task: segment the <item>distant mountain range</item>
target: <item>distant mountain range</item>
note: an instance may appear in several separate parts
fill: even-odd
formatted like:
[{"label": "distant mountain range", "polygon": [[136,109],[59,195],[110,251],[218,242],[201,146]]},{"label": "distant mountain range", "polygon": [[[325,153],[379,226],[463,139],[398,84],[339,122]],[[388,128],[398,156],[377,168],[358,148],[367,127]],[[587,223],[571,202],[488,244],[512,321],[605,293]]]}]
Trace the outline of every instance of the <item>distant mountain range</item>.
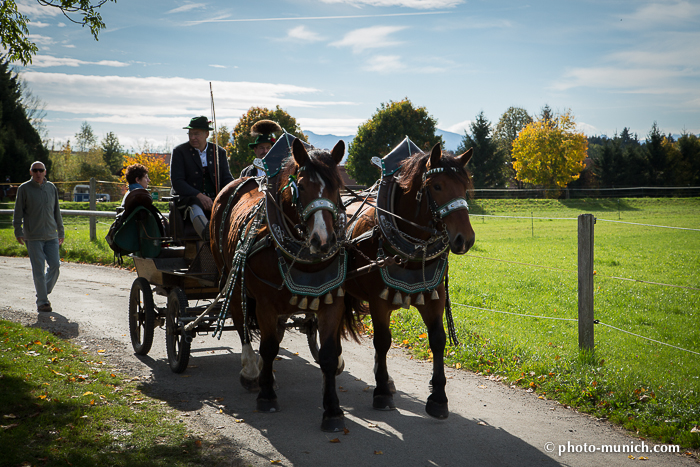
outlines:
[{"label": "distant mountain range", "polygon": [[[302,131],[307,135],[310,144],[317,148],[328,149],[332,149],[340,139],[344,140],[346,144],[346,156],[342,163],[344,164],[347,157],[347,150],[355,135],[339,136],[330,134],[328,135],[319,135],[307,130]],[[442,137],[445,144],[444,150],[456,151],[460,144],[463,138],[463,135],[439,129],[435,132]]]}]

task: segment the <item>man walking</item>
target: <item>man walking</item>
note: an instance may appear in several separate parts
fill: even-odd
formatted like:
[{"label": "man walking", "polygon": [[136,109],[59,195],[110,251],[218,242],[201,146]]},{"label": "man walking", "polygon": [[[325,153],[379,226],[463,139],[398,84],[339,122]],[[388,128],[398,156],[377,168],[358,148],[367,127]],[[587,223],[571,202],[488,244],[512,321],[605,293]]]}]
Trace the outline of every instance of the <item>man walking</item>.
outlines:
[{"label": "man walking", "polygon": [[[46,168],[43,162],[37,161],[32,163],[30,170],[31,179],[20,185],[17,191],[13,222],[16,237],[18,242],[26,245],[31,264],[37,299],[36,303],[38,312],[51,312],[52,308],[48,298],[58,278],[60,264],[59,247],[64,241],[64,228],[58,200],[58,192],[55,186],[46,179]],[[48,264],[48,269],[45,273],[45,264]]]}]

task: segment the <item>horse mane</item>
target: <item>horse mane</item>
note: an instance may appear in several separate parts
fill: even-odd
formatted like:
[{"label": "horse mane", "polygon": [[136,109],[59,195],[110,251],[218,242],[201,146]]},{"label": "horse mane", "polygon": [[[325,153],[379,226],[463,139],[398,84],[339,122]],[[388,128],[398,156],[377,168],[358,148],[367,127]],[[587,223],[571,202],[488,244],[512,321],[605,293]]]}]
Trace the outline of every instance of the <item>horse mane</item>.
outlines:
[{"label": "horse mane", "polygon": [[[304,166],[305,170],[309,176],[317,175],[325,181],[327,187],[331,190],[341,189],[344,185],[337,165],[331,155],[330,151],[321,149],[313,149],[308,152],[309,162]],[[283,166],[281,170],[279,189],[280,193],[287,183],[290,175],[295,175],[297,168],[296,162],[293,157],[288,157],[283,162]],[[284,197],[284,192],[279,194]]]},{"label": "horse mane", "polygon": [[[426,164],[430,155],[429,153],[420,153],[404,160],[401,164],[398,175],[397,182],[402,189],[406,193],[419,189],[422,183],[422,176],[426,171]],[[453,168],[457,170],[448,170],[442,173],[458,180],[466,186],[469,194],[473,194],[473,184],[471,174],[461,165],[456,157],[448,154],[443,153],[440,162],[440,167],[447,168]],[[429,175],[425,183],[430,182],[434,175]]]}]

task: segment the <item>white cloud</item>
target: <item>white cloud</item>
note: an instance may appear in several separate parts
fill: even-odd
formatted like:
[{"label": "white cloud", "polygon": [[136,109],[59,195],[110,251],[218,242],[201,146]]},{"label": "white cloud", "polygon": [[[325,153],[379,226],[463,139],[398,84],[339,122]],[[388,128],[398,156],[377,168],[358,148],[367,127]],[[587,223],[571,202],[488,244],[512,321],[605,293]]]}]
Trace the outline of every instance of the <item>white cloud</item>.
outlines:
[{"label": "white cloud", "polygon": [[554,84],[553,89],[558,90],[566,90],[577,87],[587,87],[620,90],[631,93],[668,94],[677,94],[687,92],[689,88],[677,82],[677,78],[688,78],[699,77],[697,72],[682,70],[647,68],[624,68],[612,67],[605,67],[575,68],[566,72],[562,80]]},{"label": "white cloud", "polygon": [[402,44],[398,41],[390,40],[387,36],[407,28],[402,26],[373,26],[375,27],[361,28],[347,33],[341,40],[328,44],[337,47],[351,47],[354,53],[359,53],[367,49],[388,47]]},{"label": "white cloud", "polygon": [[380,73],[389,73],[402,71],[406,69],[406,64],[401,61],[401,57],[396,55],[378,55],[370,58],[362,69]]},{"label": "white cloud", "polygon": [[361,6],[365,5],[375,7],[404,7],[418,9],[434,9],[454,7],[465,2],[462,0],[321,0],[325,3],[338,4],[336,3],[347,4],[353,6]]},{"label": "white cloud", "polygon": [[303,25],[301,25],[296,27],[289,30],[287,34],[287,38],[301,40],[307,42],[315,42],[320,41],[325,39],[315,32],[308,29]]},{"label": "white cloud", "polygon": [[33,17],[41,17],[45,16],[54,17],[61,13],[60,9],[53,7],[48,7],[42,6],[37,2],[33,0],[19,0],[17,3],[17,7],[19,12],[27,16],[31,19]]},{"label": "white cloud", "polygon": [[444,129],[447,131],[460,134],[466,133],[464,132],[469,130],[470,126],[473,121],[471,120],[466,120],[452,125]]},{"label": "white cloud", "polygon": [[213,64],[209,65],[210,67],[217,68],[226,69],[227,67],[223,65]]},{"label": "white cloud", "polygon": [[673,3],[667,2],[652,3],[643,6],[636,11],[628,15],[622,15],[621,27],[638,29],[643,28],[649,28],[656,29],[662,27],[672,26],[676,28],[691,23],[697,23],[700,16],[700,4],[683,1]]},{"label": "white cloud", "polygon": [[50,26],[50,24],[49,23],[45,23],[38,21],[32,21],[30,24],[31,27],[42,28]]},{"label": "white cloud", "polygon": [[194,9],[202,9],[206,8],[206,4],[202,3],[186,3],[186,4],[168,11],[167,10],[166,14],[179,13],[190,11]]},{"label": "white cloud", "polygon": [[[75,75],[29,71],[22,74],[24,80],[31,85],[32,91],[46,99],[48,111],[89,116],[90,120],[126,124],[169,122],[174,118],[181,120],[183,116],[208,112],[210,101],[209,81],[201,79],[150,77],[145,78],[112,76]],[[353,103],[333,101],[303,100],[293,96],[318,94],[317,89],[292,85],[267,83],[214,81],[212,85],[216,101],[217,119],[237,119],[252,106],[261,106],[272,108],[277,105],[287,108],[310,108],[344,106]]]},{"label": "white cloud", "polygon": [[[62,58],[45,55],[37,55],[33,57],[31,68],[38,67],[36,68],[41,68],[57,66],[62,66],[77,67],[83,65],[96,65],[112,67],[126,67],[130,65],[128,63],[110,60],[103,60],[95,62],[84,61],[82,60],[70,58]],[[66,47],[72,48],[75,46],[67,45]]]},{"label": "white cloud", "polygon": [[29,40],[30,40],[36,44],[43,46],[50,45],[54,43],[54,41],[51,37],[35,34],[29,34],[28,36]]}]

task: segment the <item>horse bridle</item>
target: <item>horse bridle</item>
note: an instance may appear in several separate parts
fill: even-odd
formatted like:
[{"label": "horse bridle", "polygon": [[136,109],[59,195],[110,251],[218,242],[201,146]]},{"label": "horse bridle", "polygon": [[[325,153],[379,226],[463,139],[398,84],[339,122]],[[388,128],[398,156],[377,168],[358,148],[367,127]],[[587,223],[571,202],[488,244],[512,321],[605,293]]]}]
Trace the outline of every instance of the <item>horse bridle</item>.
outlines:
[{"label": "horse bridle", "polygon": [[428,176],[450,170],[457,173],[460,170],[454,167],[446,168],[441,167],[439,168],[430,169],[423,174],[422,179],[422,185],[416,194],[417,208],[419,210],[424,191],[427,196],[428,205],[433,215],[433,218],[437,221],[442,219],[451,213],[458,210],[465,209],[470,210],[465,196],[463,197],[457,197],[452,199],[440,206],[434,199],[427,188],[426,183]]}]

